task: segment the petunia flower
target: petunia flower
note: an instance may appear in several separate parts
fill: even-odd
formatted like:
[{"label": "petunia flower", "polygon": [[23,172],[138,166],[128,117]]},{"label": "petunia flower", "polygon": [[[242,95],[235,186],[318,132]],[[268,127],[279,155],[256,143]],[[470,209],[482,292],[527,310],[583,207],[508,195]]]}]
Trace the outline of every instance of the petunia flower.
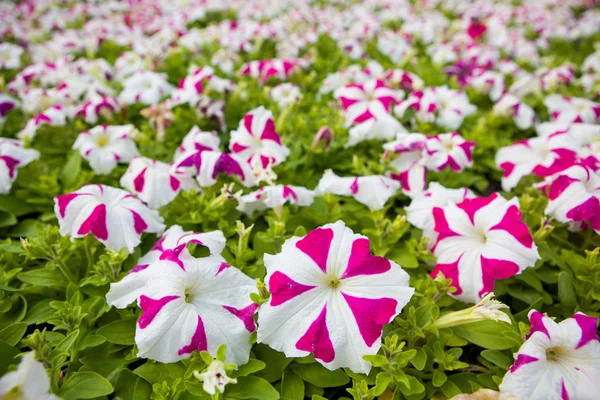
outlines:
[{"label": "petunia flower", "polygon": [[426,88],[421,91],[412,93],[407,99],[401,102],[395,109],[395,113],[399,116],[403,116],[406,111],[410,108],[414,109],[417,119],[427,122],[433,122],[442,127],[452,130],[458,129],[466,116],[470,115],[476,111],[477,107],[471,104],[466,93],[451,89],[446,86]]},{"label": "petunia flower", "polygon": [[24,148],[23,142],[15,139],[0,138],[0,194],[9,194],[13,182],[17,179],[17,169],[26,165],[39,158],[40,154],[37,150]]},{"label": "petunia flower", "polygon": [[14,98],[10,96],[0,92],[0,126],[5,122],[6,117],[11,110],[16,109],[19,105],[19,101]]},{"label": "petunia flower", "polygon": [[238,129],[231,132],[230,139],[230,149],[235,155],[248,161],[249,165],[260,165],[264,168],[270,163],[274,166],[283,162],[288,156],[290,152],[288,148],[281,142],[281,138],[276,131],[272,113],[261,106],[247,113],[240,122]]},{"label": "petunia flower", "polygon": [[372,79],[362,84],[350,84],[336,90],[334,94],[343,107],[346,118],[346,127],[372,119],[382,114],[389,114],[392,109],[392,105],[396,105],[403,96],[403,92],[386,87],[383,81]]},{"label": "petunia flower", "polygon": [[21,57],[24,51],[22,47],[11,43],[6,42],[4,43],[0,43],[0,69],[11,69],[13,70],[21,68]]},{"label": "petunia flower", "polygon": [[567,168],[573,164],[577,156],[578,147],[576,142],[568,135],[563,132],[558,132],[544,137],[536,137],[524,140],[502,148],[497,153],[495,159],[496,164],[503,172],[502,183],[502,187],[506,192],[515,187],[522,178],[531,174],[543,177],[550,176]]},{"label": "petunia flower", "polygon": [[433,214],[433,208],[438,207],[443,207],[448,206],[451,202],[457,204],[468,198],[472,198],[476,197],[472,191],[466,188],[454,189],[447,188],[436,182],[431,182],[426,191],[413,198],[409,206],[405,208],[407,219],[409,223],[425,232],[427,237],[437,237],[434,230],[435,224]]},{"label": "petunia flower", "polygon": [[0,378],[0,398],[5,399],[44,400],[60,400],[59,397],[51,393],[50,388],[50,379],[44,367],[44,364],[35,359],[35,352],[32,351],[25,354],[21,359],[16,371],[8,372]]},{"label": "petunia flower", "polygon": [[246,214],[252,219],[254,212],[269,209],[280,209],[285,203],[296,204],[300,206],[310,206],[314,200],[315,192],[306,188],[302,187],[286,185],[274,185],[262,187],[258,190],[239,197],[238,202],[237,210]]},{"label": "petunia flower", "polygon": [[195,177],[200,187],[207,187],[211,186],[216,182],[218,174],[223,173],[233,177],[237,177],[244,186],[249,187],[256,185],[256,178],[251,167],[248,162],[236,155],[214,151],[204,150],[206,151],[193,151],[185,153],[176,159],[174,166],[176,171],[190,174]]},{"label": "petunia flower", "polygon": [[131,161],[127,170],[120,180],[120,185],[137,196],[141,200],[153,209],[157,209],[170,203],[178,194],[182,190],[198,189],[196,182],[191,176],[185,173],[175,171],[171,165],[158,161],[142,157],[135,157]]},{"label": "petunia flower", "polygon": [[461,171],[466,168],[472,166],[473,162],[472,153],[476,143],[470,141],[466,141],[461,135],[456,132],[446,133],[428,137],[426,141],[427,152],[429,156],[425,165],[430,169],[442,170],[448,167],[454,171]]},{"label": "petunia flower", "polygon": [[490,99],[494,102],[498,101],[502,96],[505,90],[505,84],[504,75],[499,72],[489,70],[471,78],[468,84],[478,92],[488,94]]},{"label": "petunia flower", "polygon": [[580,312],[558,323],[536,310],[531,310],[528,315],[531,326],[531,330],[525,342],[515,355],[515,362],[504,377],[500,387],[500,392],[514,394],[518,399],[540,400],[597,399],[600,379],[600,343],[597,331],[598,318],[590,317]]},{"label": "petunia flower", "polygon": [[445,207],[433,207],[434,228],[435,236],[430,238],[433,253],[437,258],[437,264],[431,274],[434,278],[440,273],[452,281],[451,286],[457,289],[452,295],[462,301],[476,303],[486,294],[493,291],[495,280],[509,278],[534,265],[540,257],[527,225],[522,221],[517,199],[506,200],[494,192],[490,197],[467,199],[458,204],[450,203]]},{"label": "petunia flower", "polygon": [[79,109],[75,112],[75,116],[81,116],[89,124],[96,124],[100,115],[110,120],[112,114],[119,110],[120,107],[118,101],[115,97],[107,96],[102,96],[96,95],[79,107]]},{"label": "petunia flower", "polygon": [[509,116],[513,118],[513,120],[519,129],[524,130],[531,128],[534,124],[536,120],[535,111],[518,97],[509,93],[505,93],[494,106],[493,110],[496,114]]},{"label": "petunia flower", "polygon": [[548,204],[545,210],[546,214],[554,217],[557,221],[565,223],[572,222],[589,222],[590,226],[598,233],[600,233],[600,176],[595,172],[583,165],[575,165],[565,170],[558,173],[551,177],[551,182],[548,186],[547,194],[548,196]]},{"label": "petunia flower", "polygon": [[591,123],[596,123],[600,121],[600,104],[584,98],[566,97],[557,94],[553,94],[546,97],[544,104],[547,108],[553,120],[560,122]]},{"label": "petunia flower", "polygon": [[352,196],[359,202],[374,210],[378,210],[384,208],[386,202],[391,197],[399,190],[400,186],[399,182],[384,176],[378,175],[354,177],[339,177],[331,170],[327,170],[320,180],[316,189],[315,189],[318,194],[330,193],[342,196]]},{"label": "petunia flower", "polygon": [[555,90],[559,88],[560,86],[567,85],[574,81],[575,77],[575,69],[573,65],[567,63],[557,67],[551,69],[545,72],[541,77],[541,84],[543,89],[547,91]]},{"label": "petunia flower", "polygon": [[394,138],[398,134],[406,131],[406,130],[399,121],[389,114],[385,113],[381,113],[372,118],[353,126],[349,130],[349,138],[344,147],[351,147],[363,141],[375,139],[384,140],[389,140]]},{"label": "petunia flower", "polygon": [[224,392],[226,384],[236,384],[238,380],[227,376],[224,362],[214,359],[208,366],[207,371],[200,373],[194,370],[194,376],[198,379],[203,382],[203,390],[210,395],[215,395],[217,391],[222,394]]},{"label": "petunia flower", "polygon": [[108,304],[123,309],[135,300],[142,313],[137,324],[135,338],[139,356],[165,363],[169,363],[190,357],[193,351],[207,351],[214,357],[219,346],[226,344],[226,361],[239,366],[248,362],[251,346],[250,336],[256,329],[253,317],[258,306],[250,300],[250,295],[256,288],[254,281],[239,270],[226,264],[222,256],[214,254],[203,258],[193,258],[184,247],[180,250],[166,250],[160,256],[158,261],[151,262],[146,268],[127,275],[119,283],[112,283],[106,297]]},{"label": "petunia flower", "polygon": [[78,150],[82,157],[86,159],[96,174],[103,175],[110,174],[119,163],[128,163],[139,154],[135,143],[131,138],[134,129],[133,125],[98,125],[89,130],[81,132],[73,145],[73,149]]},{"label": "petunia flower", "polygon": [[422,78],[415,74],[411,72],[400,69],[394,69],[392,70],[385,71],[384,76],[385,81],[393,86],[397,86],[401,89],[408,92],[418,91],[424,89],[424,82]]},{"label": "petunia flower", "polygon": [[186,152],[210,150],[211,151],[218,151],[220,146],[220,139],[216,131],[203,131],[197,126],[193,126],[183,139],[181,144],[176,151],[175,158],[177,158]]},{"label": "petunia flower", "polygon": [[150,71],[142,71],[134,73],[123,81],[123,89],[118,97],[119,102],[126,104],[133,104],[138,103],[150,105],[155,105],[159,103],[162,98],[170,94],[174,90],[173,86],[168,83],[166,74],[152,72]]},{"label": "petunia flower", "polygon": [[258,319],[258,342],[267,344],[276,350],[284,352],[287,357],[302,357],[312,353],[316,360],[329,369],[348,368],[357,373],[368,373],[372,366],[362,358],[366,355],[376,354],[381,345],[382,327],[393,319],[411,299],[414,289],[408,286],[408,275],[393,261],[370,255],[368,238],[353,232],[341,221],[314,229],[303,237],[292,237],[283,244],[281,252],[275,255],[265,254],[266,282],[271,295],[270,301],[260,307]]},{"label": "petunia flower", "polygon": [[392,173],[391,177],[401,183],[403,193],[410,197],[417,196],[422,193],[426,186],[427,163],[429,159],[427,151],[427,137],[419,133],[401,133],[396,136],[396,140],[387,143],[383,146],[385,150],[396,155],[390,162],[390,166],[395,169],[398,173]]},{"label": "petunia flower", "polygon": [[274,87],[270,91],[270,95],[272,99],[276,102],[280,108],[284,108],[293,104],[297,102],[302,98],[302,94],[299,87],[291,83],[281,83]]},{"label": "petunia flower", "polygon": [[184,231],[182,227],[178,225],[171,225],[162,236],[145,255],[140,258],[136,267],[132,268],[132,273],[145,269],[148,265],[159,260],[164,251],[170,251],[173,253],[179,254],[179,258],[184,260],[193,256],[183,249],[190,243],[207,247],[212,255],[220,255],[225,247],[226,239],[221,231],[212,231],[204,233],[200,233],[191,231]]},{"label": "petunia flower", "polygon": [[161,233],[165,228],[162,217],[155,211],[148,208],[138,199],[124,190],[102,185],[92,184],[85,186],[74,192],[55,197],[54,211],[58,219],[61,236],[70,235],[71,240],[91,234],[111,250],[118,251],[124,248],[129,254],[140,244],[142,232]]},{"label": "petunia flower", "polygon": [[68,112],[65,107],[59,105],[55,105],[36,115],[28,121],[25,126],[16,136],[20,139],[33,139],[37,133],[37,131],[41,126],[46,124],[52,126],[64,126],[67,120]]}]

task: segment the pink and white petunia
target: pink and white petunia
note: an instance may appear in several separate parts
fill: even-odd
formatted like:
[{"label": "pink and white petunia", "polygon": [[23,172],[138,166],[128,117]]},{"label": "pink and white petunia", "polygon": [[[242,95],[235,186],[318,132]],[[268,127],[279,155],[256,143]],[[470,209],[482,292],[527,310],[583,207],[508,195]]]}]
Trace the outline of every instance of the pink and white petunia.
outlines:
[{"label": "pink and white petunia", "polygon": [[98,125],[87,131],[81,132],[72,147],[79,151],[82,157],[86,159],[96,174],[103,175],[110,174],[119,163],[128,163],[139,154],[135,143],[131,138],[134,129],[133,125]]},{"label": "pink and white petunia", "polygon": [[386,87],[383,81],[379,80],[371,79],[362,84],[350,84],[336,90],[334,95],[340,102],[343,108],[346,119],[346,127],[372,119],[382,114],[389,114],[392,110],[392,106],[398,103],[402,98],[404,94],[402,91],[393,89]]},{"label": "pink and white petunia", "polygon": [[84,186],[75,192],[58,196],[54,198],[55,205],[54,210],[58,219],[61,236],[70,235],[72,241],[90,234],[94,236],[107,247],[115,252],[124,249],[130,254],[140,244],[142,232],[161,233],[165,228],[162,217],[155,211],[148,208],[138,199],[124,190],[102,185],[93,184]]},{"label": "pink and white petunia", "polygon": [[392,178],[400,182],[404,194],[410,197],[418,196],[425,190],[427,169],[426,165],[429,159],[427,151],[427,137],[419,133],[399,133],[394,141],[384,144],[384,149],[389,152],[394,153],[395,157],[390,161],[390,166],[395,169],[398,173],[391,174]]},{"label": "pink and white petunia", "polygon": [[566,97],[556,94],[547,96],[544,102],[553,120],[558,122],[591,123],[596,123],[600,122],[600,104],[584,98]]},{"label": "pink and white petunia", "polygon": [[299,87],[292,83],[282,83],[270,89],[270,95],[273,101],[277,103],[280,108],[284,108],[296,103],[302,98],[302,94]]},{"label": "pink and white petunia", "polygon": [[17,69],[21,67],[21,57],[24,51],[21,46],[6,42],[0,44],[0,69]]},{"label": "pink and white petunia", "polygon": [[224,153],[217,151],[206,151],[194,151],[182,154],[174,163],[176,171],[190,174],[195,177],[200,187],[208,187],[213,185],[217,179],[217,175],[222,173],[233,177],[237,177],[244,186],[249,187],[256,185],[256,178],[250,165],[247,161],[234,154]]},{"label": "pink and white petunia", "polygon": [[433,208],[432,212],[434,220],[434,237],[429,237],[433,253],[437,258],[437,264],[431,274],[434,278],[440,273],[447,279],[452,279],[451,286],[456,288],[453,296],[465,302],[477,303],[485,294],[493,291],[495,280],[506,279],[520,273],[525,269],[533,266],[540,257],[535,244],[527,226],[522,220],[518,205],[518,199],[514,198],[509,201],[495,193],[489,197],[483,198],[466,199],[457,204],[451,202],[446,206]]},{"label": "pink and white petunia", "polygon": [[120,107],[118,101],[115,97],[95,95],[90,100],[85,102],[75,113],[75,116],[81,116],[88,124],[96,124],[98,120],[99,116],[104,116],[110,119],[112,114],[118,111]]},{"label": "pink and white petunia", "polygon": [[174,225],[168,228],[163,235],[154,245],[151,250],[139,259],[137,265],[132,269],[131,273],[138,272],[146,268],[150,264],[159,260],[161,255],[166,251],[178,254],[180,259],[185,260],[193,256],[183,249],[190,243],[207,247],[212,255],[220,255],[225,247],[226,239],[221,231],[213,231],[204,233],[200,233],[189,231],[184,231],[182,227],[178,225]]},{"label": "pink and white petunia", "polygon": [[220,139],[216,131],[203,131],[198,128],[198,126],[194,126],[185,136],[181,144],[176,151],[175,158],[177,158],[183,154],[189,152],[200,152],[205,150],[218,151],[220,146]]},{"label": "pink and white petunia", "polygon": [[0,126],[5,122],[6,117],[10,111],[16,109],[19,105],[19,101],[14,98],[10,96],[0,92]]},{"label": "pink and white petunia", "polygon": [[569,64],[565,64],[558,67],[550,69],[544,73],[541,77],[541,84],[543,89],[547,91],[555,90],[561,86],[571,84],[575,79],[575,70],[573,65]]},{"label": "pink and white petunia", "polygon": [[502,148],[497,153],[495,159],[496,164],[503,172],[502,183],[502,187],[506,192],[515,187],[522,178],[531,174],[542,177],[550,176],[567,168],[573,164],[577,156],[577,152],[579,148],[576,142],[570,136],[563,132],[559,132],[543,137],[536,137],[524,140]]},{"label": "pink and white petunia", "polygon": [[471,78],[468,84],[478,92],[488,94],[490,99],[494,102],[498,101],[502,96],[505,90],[505,84],[504,75],[499,72],[489,70]]},{"label": "pink and white petunia", "polygon": [[17,179],[17,169],[26,165],[39,158],[40,154],[37,150],[24,148],[24,145],[22,141],[14,139],[0,138],[0,194],[9,194],[13,182]]},{"label": "pink and white petunia", "polygon": [[381,344],[382,327],[393,319],[409,301],[415,290],[408,286],[409,275],[398,265],[387,259],[370,255],[370,242],[366,237],[354,233],[341,221],[314,229],[303,237],[292,237],[283,244],[281,253],[274,255],[265,254],[266,280],[271,296],[270,301],[261,306],[258,318],[258,342],[267,344],[275,350],[284,352],[288,357],[303,357],[313,353],[316,360],[330,370],[346,367],[357,373],[368,373],[372,366],[362,358],[366,355],[376,354]]},{"label": "pink and white petunia", "polygon": [[454,189],[447,188],[436,182],[431,182],[426,191],[413,198],[409,206],[405,208],[407,219],[409,223],[425,232],[427,237],[436,237],[434,229],[435,223],[432,210],[436,207],[443,207],[448,206],[450,202],[457,204],[468,198],[472,198],[476,197],[472,191],[466,188]]},{"label": "pink and white petunia", "polygon": [[410,108],[414,109],[417,119],[426,122],[434,122],[440,126],[454,131],[460,127],[465,117],[475,112],[478,108],[471,104],[467,95],[463,92],[451,89],[446,86],[426,88],[422,91],[414,92],[405,100],[401,102],[394,110],[397,115],[402,116]]},{"label": "pink and white petunia", "polygon": [[52,394],[50,384],[50,378],[47,373],[44,364],[35,358],[35,350],[24,354],[16,370],[5,373],[0,379],[0,398],[5,399],[36,400],[61,400],[58,396]]},{"label": "pink and white petunia", "polygon": [[417,75],[411,72],[399,69],[385,71],[384,76],[385,81],[393,86],[397,86],[401,89],[405,91],[410,92],[421,90],[424,88],[424,81]]},{"label": "pink and white petunia", "polygon": [[239,74],[252,77],[253,78],[260,78],[261,83],[265,83],[269,78],[276,78],[281,80],[285,80],[298,70],[303,64],[302,60],[292,60],[270,59],[260,60],[251,61],[243,65],[239,70]]},{"label": "pink and white petunia", "polygon": [[529,315],[531,329],[526,341],[515,355],[515,362],[504,377],[500,387],[501,392],[510,394],[520,399],[540,400],[597,399],[600,387],[600,343],[597,331],[598,318],[588,316],[580,312],[558,323],[551,318],[535,310],[530,310]]},{"label": "pink and white petunia", "polygon": [[281,142],[281,138],[276,131],[272,113],[261,106],[246,114],[240,122],[238,129],[231,132],[230,139],[230,151],[239,157],[247,161],[251,166],[259,166],[266,167],[269,163],[273,166],[280,164],[287,158],[290,152],[288,148]]},{"label": "pink and white petunia", "polygon": [[575,165],[551,177],[551,183],[547,186],[548,204],[545,213],[564,223],[575,222],[581,223],[586,222],[598,233],[600,233],[600,177],[597,173],[583,165]]},{"label": "pink and white petunia", "polygon": [[151,262],[147,267],[126,276],[118,283],[113,283],[106,297],[108,304],[121,309],[136,301],[142,313],[137,323],[135,337],[139,357],[169,363],[190,357],[193,351],[206,351],[215,356],[220,345],[226,344],[226,362],[241,366],[248,361],[251,347],[251,335],[256,329],[253,317],[258,306],[250,300],[250,294],[256,290],[255,281],[236,268],[228,266],[222,257],[215,254],[202,258],[193,258],[184,247],[181,251],[166,250],[159,256],[159,260]]},{"label": "pink and white petunia", "polygon": [[339,177],[331,170],[327,170],[321,178],[315,191],[319,194],[331,193],[336,195],[345,196],[352,196],[359,202],[367,206],[373,210],[378,210],[383,208],[389,198],[396,194],[400,187],[400,183],[397,181],[384,176],[378,175],[354,177]]},{"label": "pink and white petunia", "polygon": [[238,202],[237,210],[246,214],[252,219],[254,212],[270,209],[280,209],[286,203],[293,204],[304,207],[312,205],[315,195],[314,191],[302,187],[287,185],[275,185],[262,187],[258,190],[239,197]]},{"label": "pink and white petunia", "polygon": [[472,153],[476,143],[470,141],[466,141],[461,135],[456,132],[434,135],[427,138],[426,143],[427,152],[429,156],[426,163],[426,167],[441,171],[447,167],[457,172],[472,166],[473,162]]},{"label": "pink and white petunia", "polygon": [[382,113],[372,118],[353,126],[349,130],[349,138],[344,147],[351,147],[363,141],[375,139],[382,140],[389,140],[394,138],[397,134],[406,132],[406,130],[399,121],[389,114],[385,113]]},{"label": "pink and white petunia", "polygon": [[60,105],[55,105],[36,115],[27,122],[25,126],[17,135],[18,138],[23,139],[33,139],[37,133],[37,131],[42,125],[59,126],[64,126],[66,123],[68,115],[68,110],[64,107]]},{"label": "pink and white petunia", "polygon": [[500,99],[494,106],[493,110],[496,114],[508,116],[512,117],[515,123],[519,129],[524,130],[531,128],[534,124],[536,120],[535,111],[514,94],[506,93]]},{"label": "pink and white petunia", "polygon": [[171,165],[158,161],[143,157],[135,157],[131,161],[127,170],[120,180],[120,185],[135,195],[152,209],[157,209],[170,203],[178,194],[181,190],[185,191],[198,188],[197,184],[193,177],[185,173],[175,171]]},{"label": "pink and white petunia", "polygon": [[168,83],[166,74],[152,72],[150,71],[140,71],[133,74],[122,82],[123,88],[118,98],[119,102],[126,104],[133,104],[138,103],[150,105],[155,105],[159,103],[162,98],[172,93],[174,87]]}]

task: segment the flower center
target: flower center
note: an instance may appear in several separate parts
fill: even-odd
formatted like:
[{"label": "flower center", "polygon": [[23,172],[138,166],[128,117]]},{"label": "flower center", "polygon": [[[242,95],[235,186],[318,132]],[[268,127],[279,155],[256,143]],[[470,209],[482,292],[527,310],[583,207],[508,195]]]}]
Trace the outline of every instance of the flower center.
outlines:
[{"label": "flower center", "polygon": [[184,299],[186,303],[190,304],[193,302],[195,295],[195,294],[192,289],[193,288],[186,288],[184,294]]},{"label": "flower center", "polygon": [[560,360],[561,356],[564,355],[564,350],[560,347],[554,347],[546,349],[546,356],[547,360],[556,362]]},{"label": "flower center", "polygon": [[103,147],[109,144],[109,136],[105,134],[101,134],[103,135],[98,136],[96,140],[96,142],[99,147]]},{"label": "flower center", "polygon": [[328,285],[330,288],[335,289],[340,285],[341,281],[339,278],[331,278],[327,281],[329,282]]},{"label": "flower center", "polygon": [[474,227],[474,233],[475,237],[483,243],[485,244],[487,241],[487,234],[482,227]]}]

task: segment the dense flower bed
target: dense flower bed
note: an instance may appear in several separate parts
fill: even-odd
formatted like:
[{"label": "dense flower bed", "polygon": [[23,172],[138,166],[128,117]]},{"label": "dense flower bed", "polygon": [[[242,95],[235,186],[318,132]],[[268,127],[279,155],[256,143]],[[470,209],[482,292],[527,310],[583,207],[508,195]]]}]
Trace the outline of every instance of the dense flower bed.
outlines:
[{"label": "dense flower bed", "polygon": [[133,0],[87,1],[44,0],[0,3],[0,399],[266,399],[570,399],[597,399],[600,388],[600,344],[597,324],[600,307],[600,10],[594,0],[369,0],[365,1],[229,0]]}]

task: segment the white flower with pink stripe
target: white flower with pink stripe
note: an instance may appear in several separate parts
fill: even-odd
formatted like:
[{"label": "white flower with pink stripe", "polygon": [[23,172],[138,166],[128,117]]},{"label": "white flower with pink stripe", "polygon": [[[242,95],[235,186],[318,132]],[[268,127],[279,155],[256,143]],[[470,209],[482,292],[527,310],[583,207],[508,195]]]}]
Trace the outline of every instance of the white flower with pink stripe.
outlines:
[{"label": "white flower with pink stripe", "polygon": [[167,250],[178,255],[179,259],[184,261],[192,256],[186,249],[187,244],[194,244],[204,246],[208,248],[211,254],[219,255],[224,250],[226,239],[221,231],[213,231],[204,233],[200,233],[191,231],[184,231],[182,227],[178,225],[174,225],[168,228],[163,235],[154,245],[151,250],[139,259],[137,265],[131,272],[137,272],[144,269],[150,264],[159,260],[161,255]]},{"label": "white flower with pink stripe", "polygon": [[565,223],[572,222],[588,222],[591,227],[598,233],[600,233],[600,177],[598,173],[582,165],[575,165],[550,178],[551,182],[547,187],[548,203],[545,213],[555,218],[557,221]]},{"label": "white flower with pink stripe", "polygon": [[526,341],[514,356],[516,360],[504,377],[500,387],[501,392],[511,394],[519,399],[538,400],[558,400],[581,399],[590,400],[598,398],[598,391],[600,387],[600,343],[597,332],[598,318],[591,317],[579,312],[559,323],[536,310],[530,310],[529,315],[531,329]]},{"label": "white flower with pink stripe", "polygon": [[88,101],[81,105],[75,113],[75,116],[81,116],[88,124],[96,124],[100,115],[104,116],[108,119],[111,118],[112,113],[116,112],[120,107],[118,101],[115,97],[95,95]]},{"label": "white flower with pink stripe", "polygon": [[0,126],[5,122],[6,117],[11,110],[16,109],[19,105],[19,101],[14,98],[10,96],[0,92]]},{"label": "white flower with pink stripe", "polygon": [[214,151],[204,150],[206,151],[195,151],[183,154],[174,162],[175,171],[190,174],[195,177],[200,187],[208,187],[213,185],[216,181],[219,174],[224,174],[229,176],[238,178],[244,186],[249,187],[256,185],[256,178],[251,167],[247,161],[236,155]]},{"label": "white flower with pink stripe", "polygon": [[119,163],[128,163],[139,154],[135,143],[131,138],[134,131],[133,125],[98,125],[89,130],[81,132],[73,145],[73,149],[78,150],[83,158],[87,160],[96,174],[103,175],[110,174]]},{"label": "white flower with pink stripe", "polygon": [[377,353],[380,347],[383,325],[391,322],[408,302],[415,290],[408,286],[409,275],[393,261],[370,255],[370,242],[366,237],[354,233],[341,221],[312,230],[305,237],[292,237],[283,244],[281,253],[274,255],[265,254],[266,280],[271,296],[270,301],[260,307],[258,323],[258,342],[265,343],[289,357],[301,357],[311,354],[328,369],[348,368],[358,373],[368,373],[372,366],[364,360],[363,356]]},{"label": "white flower with pink stripe", "polygon": [[362,84],[349,84],[335,91],[334,95],[340,102],[343,108],[346,119],[346,127],[372,119],[382,114],[388,114],[392,111],[392,106],[398,103],[402,98],[404,94],[402,91],[393,89],[386,87],[383,81],[379,80],[371,79]]},{"label": "white flower with pink stripe", "polygon": [[63,126],[67,123],[68,111],[64,106],[59,105],[55,105],[36,115],[28,121],[25,126],[17,135],[18,138],[23,139],[33,139],[36,135],[38,130],[42,125],[59,126]]},{"label": "white flower with pink stripe", "polygon": [[452,281],[451,285],[457,289],[452,295],[465,302],[477,303],[485,294],[493,291],[495,280],[509,278],[532,266],[540,258],[535,244],[527,226],[522,220],[518,205],[518,199],[507,200],[495,193],[489,197],[466,199],[457,204],[451,202],[446,206],[433,208],[434,227],[430,242],[433,246],[432,251],[437,258],[437,264],[431,274],[434,278],[440,273]]},{"label": "white flower with pink stripe", "polygon": [[426,141],[427,152],[429,156],[426,163],[427,167],[441,171],[447,167],[454,171],[458,172],[468,167],[471,167],[473,163],[472,153],[476,143],[471,141],[466,141],[461,135],[456,132],[446,133],[428,137]]},{"label": "white flower with pink stripe", "polygon": [[288,156],[290,152],[288,148],[282,143],[279,135],[276,131],[272,113],[261,106],[246,114],[240,122],[237,130],[231,132],[230,147],[231,152],[244,159],[254,166],[256,165],[265,167],[270,163],[274,166],[283,162]]},{"label": "white flower with pink stripe", "polygon": [[396,194],[400,187],[400,183],[397,181],[384,176],[379,175],[352,177],[339,177],[331,170],[326,170],[319,182],[315,192],[321,194],[330,193],[342,196],[352,196],[359,202],[367,206],[373,210],[378,210],[383,208],[389,198]]},{"label": "white flower with pink stripe", "polygon": [[254,212],[280,208],[286,203],[293,204],[304,207],[312,204],[315,196],[315,192],[306,188],[302,187],[287,185],[275,185],[262,187],[258,190],[239,197],[237,210],[241,211],[251,217],[253,216]]},{"label": "white flower with pink stripe", "polygon": [[54,210],[59,222],[61,236],[70,235],[71,239],[81,238],[89,234],[94,236],[107,247],[115,252],[124,248],[130,254],[140,244],[142,232],[159,233],[165,229],[162,217],[155,211],[148,208],[138,199],[126,191],[108,186],[94,184],[84,186],[75,192],[58,196],[54,200],[55,204]]},{"label": "white flower with pink stripe", "polygon": [[175,158],[177,158],[187,152],[200,152],[205,150],[218,151],[220,146],[220,139],[216,131],[203,131],[195,125],[185,136],[181,144],[176,151]]},{"label": "white flower with pink stripe", "polygon": [[558,132],[544,137],[536,137],[524,140],[502,148],[497,153],[495,159],[496,164],[503,172],[502,183],[502,187],[505,191],[509,191],[517,185],[522,178],[531,174],[542,177],[550,176],[567,168],[573,164],[577,156],[578,146],[575,140],[569,135],[564,132]]},{"label": "white flower with pink stripe", "polygon": [[553,120],[560,122],[589,123],[595,123],[600,122],[600,104],[584,98],[566,97],[556,94],[547,96],[544,102]]},{"label": "white flower with pink stripe", "polygon": [[135,338],[139,356],[165,363],[175,362],[190,357],[193,351],[207,351],[214,357],[220,345],[226,344],[226,362],[243,366],[248,360],[251,347],[250,337],[256,329],[253,317],[258,307],[250,299],[250,294],[256,290],[255,282],[236,268],[227,265],[220,255],[215,254],[202,258],[193,258],[183,245],[171,250],[163,250],[158,260],[126,276],[119,283],[113,283],[106,297],[108,304],[123,309],[136,300],[142,312],[137,324]]},{"label": "white flower with pink stripe", "polygon": [[509,93],[505,93],[494,106],[493,110],[497,114],[512,117],[515,124],[519,129],[524,130],[531,128],[534,124],[536,120],[535,111],[518,97]]},{"label": "white flower with pink stripe", "polygon": [[198,189],[196,181],[189,175],[183,172],[175,171],[171,165],[158,161],[142,157],[135,157],[130,163],[127,170],[120,180],[120,185],[124,188],[133,193],[151,208],[156,209],[169,204],[178,194],[182,190]]},{"label": "white flower with pink stripe", "polygon": [[395,169],[399,173],[392,173],[390,176],[401,183],[403,193],[410,197],[418,196],[425,190],[427,169],[426,167],[429,157],[427,150],[427,137],[419,133],[399,133],[394,141],[384,144],[384,149],[395,154],[395,157],[390,161],[390,166]]},{"label": "white flower with pink stripe", "polygon": [[13,182],[17,179],[17,169],[26,165],[39,158],[40,154],[37,150],[24,148],[23,142],[15,139],[0,138],[0,194],[9,194]]}]

